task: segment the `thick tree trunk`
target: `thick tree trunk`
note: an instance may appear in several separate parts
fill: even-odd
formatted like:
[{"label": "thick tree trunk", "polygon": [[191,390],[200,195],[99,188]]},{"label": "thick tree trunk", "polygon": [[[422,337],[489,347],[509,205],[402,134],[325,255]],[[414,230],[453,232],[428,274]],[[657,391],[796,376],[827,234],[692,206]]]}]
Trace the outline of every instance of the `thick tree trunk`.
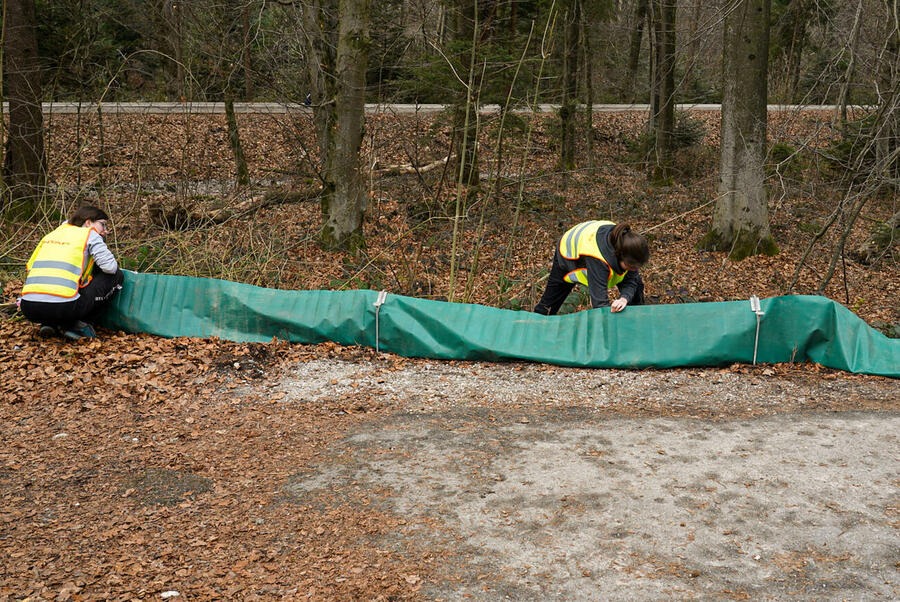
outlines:
[{"label": "thick tree trunk", "polygon": [[370,43],[368,32],[370,9],[370,0],[339,0],[339,2],[311,2],[304,5],[304,11],[315,124],[322,167],[321,175],[323,187],[321,201],[323,221],[321,241],[326,248],[356,251],[365,245],[362,227],[367,198],[365,183],[360,171],[361,163],[360,152],[364,128],[365,79]]},{"label": "thick tree trunk", "polygon": [[731,259],[738,260],[754,254],[776,254],[777,249],[769,230],[764,164],[766,154],[768,33],[770,0],[742,0],[733,10],[727,14],[724,25],[723,90],[719,195],[711,228],[700,244],[701,248],[728,251]]},{"label": "thick tree trunk", "polygon": [[563,72],[562,101],[560,110],[561,130],[561,145],[560,168],[564,170],[571,170],[575,168],[575,130],[578,63],[578,28],[580,21],[580,0],[572,0],[571,5],[566,13],[564,21],[565,33],[565,43]]},{"label": "thick tree trunk", "polygon": [[6,0],[6,24],[4,40],[4,87],[9,105],[9,127],[3,167],[3,177],[4,187],[0,201],[0,210],[13,219],[31,219],[38,211],[45,192],[47,174],[41,96],[41,76],[37,50],[35,10],[34,0]]},{"label": "thick tree trunk", "polygon": [[653,90],[655,113],[652,117],[655,141],[654,145],[655,153],[652,169],[651,180],[656,184],[669,184],[672,174],[672,138],[674,130],[674,93],[676,0],[654,0],[654,24],[656,45]]}]

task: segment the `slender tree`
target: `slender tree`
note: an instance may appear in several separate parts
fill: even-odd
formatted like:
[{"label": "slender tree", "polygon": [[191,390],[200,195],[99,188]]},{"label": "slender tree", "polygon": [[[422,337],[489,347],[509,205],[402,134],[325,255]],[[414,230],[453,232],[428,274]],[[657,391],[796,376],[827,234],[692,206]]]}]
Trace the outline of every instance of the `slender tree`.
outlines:
[{"label": "slender tree", "polygon": [[236,178],[238,185],[245,186],[250,183],[249,171],[242,147],[240,137],[234,106],[234,98],[229,84],[226,84],[224,95],[224,100],[227,130],[228,136],[233,158],[235,162]]},{"label": "slender tree", "polygon": [[731,259],[738,260],[754,254],[775,254],[778,250],[770,234],[764,164],[766,154],[768,41],[770,0],[740,0],[726,16],[724,21],[723,94],[721,127],[720,174],[719,195],[710,229],[700,244],[701,248],[728,251]]},{"label": "slender tree", "polygon": [[851,89],[851,83],[853,79],[856,63],[856,56],[863,10],[863,0],[858,0],[857,8],[848,41],[842,53],[846,51],[848,55],[845,69],[839,81],[840,85],[838,99],[835,110],[835,120],[840,120],[845,123],[847,119],[847,105],[849,101]]},{"label": "slender tree", "polygon": [[559,113],[560,118],[562,138],[560,148],[560,167],[564,170],[572,170],[576,167],[575,154],[575,144],[577,89],[577,78],[579,70],[578,58],[579,28],[581,20],[581,0],[571,0],[565,10],[563,21],[564,33],[564,47],[562,89],[562,101]]},{"label": "slender tree", "polygon": [[251,33],[252,35],[250,14],[252,2],[245,2],[241,8],[241,23],[242,33],[241,62],[244,80],[244,99],[251,102],[253,95],[253,76],[251,46]]},{"label": "slender tree", "polygon": [[633,22],[633,26],[630,36],[630,40],[628,66],[628,85],[630,86],[631,102],[635,102],[636,96],[636,87],[635,85],[640,56],[640,52],[642,44],[644,27],[647,21],[648,9],[648,4],[649,0],[636,0]]},{"label": "slender tree", "polygon": [[467,82],[457,93],[453,111],[453,119],[454,153],[457,159],[459,179],[466,186],[478,186],[480,179],[477,125],[476,113],[478,109],[479,92],[482,82],[482,68],[480,59],[484,45],[489,41],[492,32],[497,0],[458,0],[455,33],[457,53],[455,59],[458,75]]},{"label": "slender tree", "polygon": [[5,81],[3,87],[9,103],[9,125],[3,168],[4,187],[0,207],[7,216],[16,219],[30,219],[38,212],[45,190],[47,175],[41,95],[41,70],[38,56],[34,0],[5,0],[6,20],[4,31],[3,74]]},{"label": "slender tree", "polygon": [[674,129],[674,82],[675,60],[675,30],[676,0],[651,0],[653,26],[651,52],[652,66],[650,127],[653,140],[654,153],[650,165],[652,182],[659,184],[667,184],[671,178],[672,154],[672,140]]},{"label": "slender tree", "polygon": [[879,58],[878,82],[879,88],[879,101],[874,131],[876,142],[875,148],[876,154],[875,170],[886,181],[892,182],[895,189],[900,188],[900,116],[900,63],[900,6],[896,0],[883,0],[888,18],[887,33]]}]

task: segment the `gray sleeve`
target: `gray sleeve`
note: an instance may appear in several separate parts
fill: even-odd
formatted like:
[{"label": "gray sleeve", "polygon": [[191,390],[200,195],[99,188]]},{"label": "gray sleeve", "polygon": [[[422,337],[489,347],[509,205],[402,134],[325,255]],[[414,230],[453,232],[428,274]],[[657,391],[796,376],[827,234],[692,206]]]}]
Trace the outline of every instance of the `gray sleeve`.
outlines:
[{"label": "gray sleeve", "polygon": [[640,274],[636,271],[631,270],[626,272],[624,279],[617,286],[621,297],[625,298],[630,303],[632,302],[635,293],[639,285],[642,281]]},{"label": "gray sleeve", "polygon": [[584,258],[587,270],[588,287],[592,308],[603,307],[608,307],[610,304],[608,293],[607,284],[610,273],[609,267],[604,261],[588,256]]},{"label": "gray sleeve", "polygon": [[95,265],[104,272],[110,274],[115,274],[118,268],[116,259],[105,243],[102,237],[97,232],[92,230],[88,238],[87,245],[87,253],[94,258]]}]

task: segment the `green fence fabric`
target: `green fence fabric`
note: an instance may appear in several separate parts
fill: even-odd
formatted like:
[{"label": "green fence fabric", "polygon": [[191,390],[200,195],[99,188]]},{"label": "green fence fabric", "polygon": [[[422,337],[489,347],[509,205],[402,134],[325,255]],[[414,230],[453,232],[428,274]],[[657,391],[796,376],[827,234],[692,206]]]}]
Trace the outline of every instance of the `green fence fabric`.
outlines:
[{"label": "green fence fabric", "polygon": [[[603,308],[561,316],[547,316],[469,304],[441,302],[388,294],[378,313],[378,348],[408,357],[493,361],[519,359],[570,366],[630,368],[722,365],[735,362],[752,363],[757,320],[747,301],[629,307],[616,315]],[[218,337],[234,341],[257,342],[278,339],[309,344],[326,341],[376,347],[376,291],[284,291],[219,280],[126,272],[125,286],[105,318],[105,326],[130,332],[143,332],[169,337]],[[762,300],[757,361],[767,363],[810,360],[826,366],[853,372],[900,377],[900,341],[887,338],[841,305],[821,296],[786,296]]]}]

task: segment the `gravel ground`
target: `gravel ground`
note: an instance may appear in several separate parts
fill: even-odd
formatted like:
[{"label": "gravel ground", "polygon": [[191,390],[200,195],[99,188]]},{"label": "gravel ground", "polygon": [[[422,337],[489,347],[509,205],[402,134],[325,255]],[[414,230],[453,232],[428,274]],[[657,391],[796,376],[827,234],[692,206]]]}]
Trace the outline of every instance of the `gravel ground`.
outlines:
[{"label": "gravel ground", "polygon": [[403,518],[398,529],[374,543],[408,555],[441,555],[440,567],[420,590],[429,599],[744,599],[895,599],[900,598],[900,388],[896,381],[789,366],[657,371],[569,370],[533,364],[478,364],[371,358],[365,361],[318,359],[295,365],[276,388],[285,394],[282,403],[316,404],[349,397],[370,397],[390,407],[375,420],[359,422],[328,449],[315,466],[300,469],[283,489],[298,502],[340,505],[363,492],[371,507]]}]

